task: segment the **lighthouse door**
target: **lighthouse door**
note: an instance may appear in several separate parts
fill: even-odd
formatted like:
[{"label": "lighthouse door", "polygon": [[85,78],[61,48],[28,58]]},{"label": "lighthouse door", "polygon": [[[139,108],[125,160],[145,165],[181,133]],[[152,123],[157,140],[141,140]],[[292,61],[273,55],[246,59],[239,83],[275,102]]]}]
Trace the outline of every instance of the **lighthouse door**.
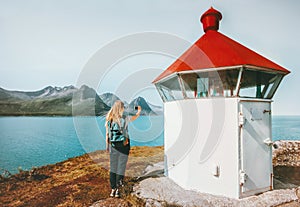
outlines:
[{"label": "lighthouse door", "polygon": [[272,153],[271,130],[271,104],[267,101],[258,102],[254,100],[250,101],[248,100],[240,101],[239,108],[240,146],[240,177],[241,197],[251,195],[272,189]]}]

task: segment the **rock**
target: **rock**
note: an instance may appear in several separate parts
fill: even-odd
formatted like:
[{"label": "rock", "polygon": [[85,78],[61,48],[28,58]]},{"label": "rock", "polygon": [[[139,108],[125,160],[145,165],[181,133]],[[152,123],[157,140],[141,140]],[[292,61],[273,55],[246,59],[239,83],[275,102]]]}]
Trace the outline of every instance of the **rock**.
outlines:
[{"label": "rock", "polygon": [[241,199],[240,200],[240,205],[243,206],[248,207],[253,206],[267,206],[265,207],[273,206],[277,206],[281,204],[287,203],[298,200],[298,198],[296,194],[296,190],[294,189],[286,189],[284,190],[275,190],[266,192],[257,196],[252,196],[247,198]]},{"label": "rock", "polygon": [[[164,206],[165,204],[169,205],[182,206],[215,206],[210,202],[212,196],[208,194],[199,194],[198,192],[185,190],[179,186],[170,179],[166,177],[161,177],[159,178],[149,178],[142,181],[134,187],[133,195],[137,196],[138,198],[143,199],[148,206]],[[216,195],[215,204],[222,204],[223,200],[227,200],[232,205],[236,204],[237,200],[218,196]]]},{"label": "rock", "polygon": [[117,198],[106,198],[108,199],[104,199],[97,202],[90,206],[91,207],[131,207],[132,205],[127,201],[123,199]]},{"label": "rock", "polygon": [[164,169],[164,162],[160,162],[150,165],[147,166],[144,171],[144,175],[152,173],[150,174],[153,174],[153,172],[162,172],[160,171]]},{"label": "rock", "polygon": [[229,198],[221,196],[217,196],[205,193],[196,192],[196,191],[185,190],[179,186],[170,179],[166,177],[161,177],[157,178],[149,178],[142,181],[134,187],[133,195],[145,201],[146,206],[167,206],[165,205],[183,206],[187,207],[192,206],[241,206],[245,207],[268,206],[277,206],[281,204],[287,203],[300,200],[297,196],[296,191],[299,192],[299,188],[295,189],[275,190],[264,193],[257,196],[253,196],[242,199],[237,199]]},{"label": "rock", "polygon": [[148,165],[143,172],[144,173],[135,180],[137,181],[141,181],[139,180],[145,179],[151,177],[160,177],[164,175],[164,162],[160,162],[150,165]]},{"label": "rock", "polygon": [[298,186],[292,183],[286,182],[281,181],[283,180],[277,179],[275,176],[273,179],[273,184],[275,189],[286,189],[290,188],[289,189],[298,187]]},{"label": "rock", "polygon": [[273,146],[277,146],[273,148],[273,166],[287,166],[300,167],[300,141],[293,141],[281,140],[279,141],[275,141]]},{"label": "rock", "polygon": [[274,185],[275,189],[290,188],[300,186],[300,167],[289,166],[285,165],[287,166],[275,166],[273,167],[274,179]]}]

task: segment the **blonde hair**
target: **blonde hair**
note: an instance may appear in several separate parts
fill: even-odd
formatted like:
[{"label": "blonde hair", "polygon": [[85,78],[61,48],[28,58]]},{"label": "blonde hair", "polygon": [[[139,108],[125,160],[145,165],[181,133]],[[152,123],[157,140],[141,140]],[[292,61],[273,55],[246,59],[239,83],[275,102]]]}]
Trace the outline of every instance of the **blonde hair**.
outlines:
[{"label": "blonde hair", "polygon": [[124,103],[122,101],[118,100],[117,100],[111,108],[109,112],[107,113],[106,117],[106,121],[115,122],[120,124],[120,118],[122,117],[124,110]]}]

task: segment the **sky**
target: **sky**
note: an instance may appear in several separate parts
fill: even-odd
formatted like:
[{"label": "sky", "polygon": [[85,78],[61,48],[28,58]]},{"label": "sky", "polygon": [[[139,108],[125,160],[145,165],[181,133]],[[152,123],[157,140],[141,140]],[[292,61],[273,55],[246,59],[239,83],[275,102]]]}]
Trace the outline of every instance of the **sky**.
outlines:
[{"label": "sky", "polygon": [[[299,53],[300,34],[300,0],[294,0],[246,0],[213,0],[208,1],[182,0],[130,0],[126,1],[84,0],[0,0],[0,87],[10,90],[32,91],[41,89],[49,85],[61,87],[71,85],[78,86],[84,82],[85,71],[94,63],[94,69],[90,75],[94,80],[93,85],[99,93],[113,92],[126,101],[134,97],[141,95],[154,104],[161,104],[161,100],[150,81],[156,77],[172,63],[175,59],[204,34],[199,18],[208,9],[212,6],[221,12],[223,17],[220,23],[220,32],[291,71],[283,80],[273,99],[273,115],[300,115],[300,99],[295,95],[299,95],[300,69]],[[171,49],[167,51],[160,51],[160,46],[169,45]],[[179,45],[168,43],[168,39],[177,41]],[[156,43],[152,34],[158,34],[159,39]],[[95,59],[103,60],[95,65]],[[154,49],[148,52],[152,44]],[[129,50],[136,47],[136,51]]]}]

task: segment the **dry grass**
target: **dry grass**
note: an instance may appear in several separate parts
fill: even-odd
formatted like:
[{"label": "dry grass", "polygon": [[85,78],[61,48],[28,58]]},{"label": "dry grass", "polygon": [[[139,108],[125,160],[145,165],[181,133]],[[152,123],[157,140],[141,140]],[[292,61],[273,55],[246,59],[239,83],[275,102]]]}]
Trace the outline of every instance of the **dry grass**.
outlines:
[{"label": "dry grass", "polygon": [[124,190],[124,199],[107,199],[110,192],[109,179],[109,155],[104,151],[99,151],[74,158],[69,159],[63,162],[42,167],[35,170],[34,173],[24,172],[14,175],[9,178],[0,180],[0,206],[14,207],[21,206],[79,206],[89,206],[95,202],[101,200],[105,200],[105,202],[127,203],[130,207],[130,203],[125,195],[130,193],[132,184],[132,175],[140,175],[146,166],[163,160],[163,147],[132,147],[130,156],[127,167],[127,175],[131,176],[126,178],[128,185]]}]

